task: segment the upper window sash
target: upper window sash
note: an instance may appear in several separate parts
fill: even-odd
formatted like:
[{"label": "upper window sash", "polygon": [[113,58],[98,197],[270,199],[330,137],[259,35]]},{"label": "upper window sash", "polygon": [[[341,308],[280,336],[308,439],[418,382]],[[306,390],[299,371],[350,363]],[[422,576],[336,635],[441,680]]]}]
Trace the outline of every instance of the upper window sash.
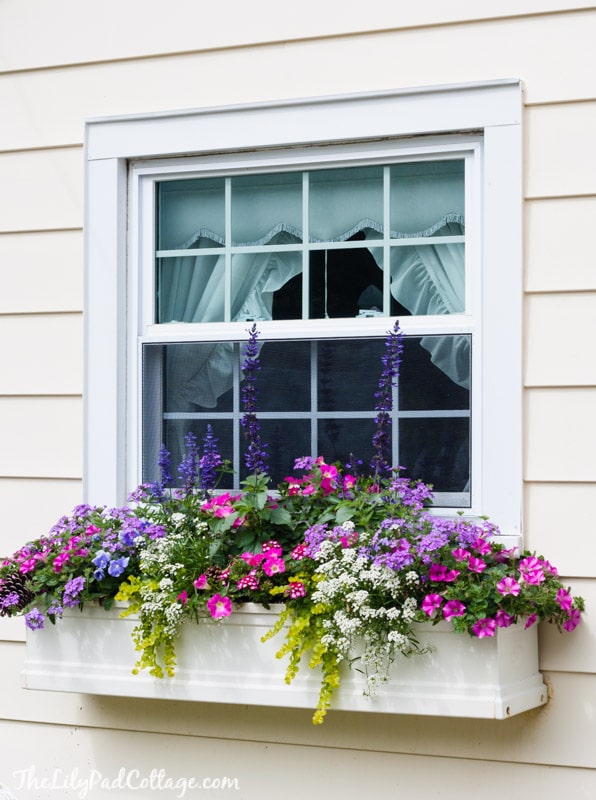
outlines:
[{"label": "upper window sash", "polygon": [[[325,153],[327,161],[322,161],[323,155],[316,148],[296,149],[290,154],[275,154],[276,162],[272,164],[272,154],[225,156],[226,172],[212,158],[185,159],[174,163],[160,162],[135,163],[131,169],[130,186],[131,229],[140,231],[131,241],[131,270],[138,264],[138,274],[133,277],[133,291],[140,285],[141,300],[136,323],[136,334],[155,339],[165,336],[167,340],[181,336],[182,340],[210,334],[203,330],[199,331],[192,322],[186,322],[187,330],[182,331],[174,321],[161,324],[156,318],[155,285],[157,227],[155,209],[159,184],[165,181],[183,181],[192,177],[217,178],[230,182],[237,175],[277,173],[294,171],[299,174],[312,169],[378,166],[388,172],[392,166],[416,162],[464,161],[465,165],[464,193],[465,201],[464,261],[465,265],[463,309],[435,320],[431,314],[404,318],[404,325],[415,334],[438,330],[458,331],[469,327],[480,306],[480,284],[476,267],[481,256],[479,232],[482,184],[482,138],[437,137],[420,145],[398,142],[394,147],[365,144],[336,147],[331,158],[327,149]],[[359,245],[384,251],[381,257],[385,282],[383,316],[390,316],[389,301],[390,259],[400,246],[416,244],[405,239],[391,238],[392,222],[389,216],[388,187],[385,179],[384,213],[381,222],[386,233],[378,240],[370,240]],[[291,247],[306,254],[318,250],[357,246],[352,242],[335,242],[301,241]],[[209,323],[210,328],[220,322],[230,321],[231,313],[229,294],[232,277],[227,274],[226,316]],[[231,273],[230,262],[233,253],[242,251],[223,247],[214,250],[228,256],[227,271]],[[303,296],[302,319],[308,320],[308,297]],[[227,201],[227,234],[231,237],[231,208]],[[309,233],[309,218],[305,217],[305,240]],[[167,249],[164,254],[178,253],[188,255],[185,251]],[[280,331],[287,332],[289,326],[281,322]],[[221,336],[223,330],[216,326],[213,334]],[[424,242],[433,245],[435,237],[429,237]],[[163,257],[164,251],[157,251],[157,258]],[[308,204],[308,194],[302,202]]]}]

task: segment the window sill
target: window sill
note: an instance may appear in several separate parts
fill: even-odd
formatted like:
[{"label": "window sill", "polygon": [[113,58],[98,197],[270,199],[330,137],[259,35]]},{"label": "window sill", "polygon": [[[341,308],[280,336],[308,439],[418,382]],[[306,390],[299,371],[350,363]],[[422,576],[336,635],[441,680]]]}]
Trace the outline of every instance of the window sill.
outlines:
[{"label": "window sill", "polygon": [[[303,668],[290,686],[284,683],[285,663],[274,657],[281,644],[281,636],[262,644],[261,636],[271,628],[276,613],[248,603],[220,624],[187,625],[177,645],[178,663],[176,678],[156,679],[145,673],[131,675],[136,656],[131,636],[134,618],[120,619],[118,608],[107,612],[97,606],[71,611],[53,627],[27,633],[27,655],[21,682],[26,689],[65,691],[103,695],[315,709],[319,690],[318,672]],[[525,631],[522,624],[499,630],[495,638],[474,639],[454,633],[448,623],[419,626],[420,641],[434,644],[437,648],[428,655],[400,659],[392,666],[392,679],[371,698],[363,696],[363,677],[357,670],[347,671],[332,703],[332,709],[382,713],[504,719],[544,704],[548,694],[538,669],[537,627]]]}]

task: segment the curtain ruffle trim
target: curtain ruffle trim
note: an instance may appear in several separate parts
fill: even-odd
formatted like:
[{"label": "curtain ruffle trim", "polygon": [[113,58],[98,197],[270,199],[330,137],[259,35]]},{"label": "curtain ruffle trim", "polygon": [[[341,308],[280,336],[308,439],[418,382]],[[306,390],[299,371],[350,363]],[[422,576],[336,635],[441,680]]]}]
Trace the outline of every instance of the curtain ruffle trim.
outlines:
[{"label": "curtain ruffle trim", "polygon": [[[463,230],[465,225],[464,216],[456,212],[450,212],[428,228],[418,232],[413,232],[390,231],[390,239],[407,239],[433,237],[439,230],[453,223],[461,225]],[[365,217],[348,230],[334,237],[326,238],[309,237],[309,243],[338,242],[346,241],[357,234],[367,230],[376,231],[382,238],[383,232],[383,224],[374,220]],[[280,221],[267,234],[260,238],[249,242],[233,243],[232,247],[244,247],[263,246],[268,244],[277,236],[284,233],[295,238],[298,242],[302,241],[302,231],[297,227]],[[192,249],[201,240],[207,239],[222,247],[225,245],[225,239],[210,229],[202,228],[174,249]]]}]

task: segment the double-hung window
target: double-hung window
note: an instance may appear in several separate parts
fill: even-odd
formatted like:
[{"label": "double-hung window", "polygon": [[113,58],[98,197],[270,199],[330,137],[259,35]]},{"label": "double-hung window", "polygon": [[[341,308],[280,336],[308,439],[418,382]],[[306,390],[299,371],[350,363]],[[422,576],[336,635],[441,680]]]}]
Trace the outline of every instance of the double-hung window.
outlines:
[{"label": "double-hung window", "polygon": [[521,472],[519,341],[520,245],[519,84],[503,83],[367,95],[93,122],[88,125],[87,308],[88,327],[86,473],[89,499],[105,501],[105,491],[116,501],[139,481],[155,481],[158,450],[163,443],[179,461],[188,430],[201,439],[209,425],[218,439],[220,453],[232,462],[231,487],[244,477],[242,417],[242,354],[249,327],[257,324],[260,345],[259,418],[273,484],[291,473],[295,456],[311,455],[344,462],[371,460],[377,386],[386,332],[397,318],[404,336],[403,358],[392,410],[392,461],[408,475],[433,483],[438,511],[489,514],[510,533],[518,532]]}]

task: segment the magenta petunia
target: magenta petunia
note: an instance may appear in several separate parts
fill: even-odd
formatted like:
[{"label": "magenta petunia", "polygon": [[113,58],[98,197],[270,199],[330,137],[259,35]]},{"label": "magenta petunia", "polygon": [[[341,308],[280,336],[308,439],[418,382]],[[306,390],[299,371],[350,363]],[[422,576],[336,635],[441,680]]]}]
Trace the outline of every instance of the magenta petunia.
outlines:
[{"label": "magenta petunia", "polygon": [[466,607],[463,603],[457,600],[449,600],[443,608],[443,617],[448,621],[455,617],[461,616],[465,613]]},{"label": "magenta petunia", "polygon": [[423,600],[421,606],[423,611],[430,617],[435,611],[441,607],[443,599],[440,595],[436,594],[428,594]]},{"label": "magenta petunia", "polygon": [[569,612],[571,609],[573,600],[570,594],[563,588],[562,588],[557,592],[556,599],[561,608],[565,611]]},{"label": "magenta petunia", "polygon": [[207,576],[203,573],[194,581],[194,585],[196,589],[201,590],[208,588],[209,582]]},{"label": "magenta petunia", "polygon": [[217,619],[229,616],[232,610],[232,605],[229,598],[215,593],[207,602],[207,607],[213,619]]},{"label": "magenta petunia", "polygon": [[569,617],[563,624],[563,629],[569,632],[574,630],[579,624],[581,620],[581,615],[579,610],[573,607],[570,612]]},{"label": "magenta petunia", "polygon": [[285,572],[285,563],[282,558],[274,557],[268,558],[263,562],[263,569],[266,574],[270,576],[275,574]]},{"label": "magenta petunia", "polygon": [[537,619],[537,615],[535,614],[531,614],[527,619],[524,628],[527,629],[529,628],[536,623]]},{"label": "magenta petunia", "polygon": [[498,627],[504,628],[508,627],[514,623],[514,617],[509,614],[503,609],[499,609],[495,615],[495,620]]},{"label": "magenta petunia", "polygon": [[497,589],[501,595],[507,595],[518,596],[520,592],[521,588],[519,583],[511,576],[506,576],[502,579],[496,585]]},{"label": "magenta petunia", "polygon": [[479,638],[490,637],[495,635],[497,624],[495,620],[491,618],[482,618],[472,625],[472,633]]}]

